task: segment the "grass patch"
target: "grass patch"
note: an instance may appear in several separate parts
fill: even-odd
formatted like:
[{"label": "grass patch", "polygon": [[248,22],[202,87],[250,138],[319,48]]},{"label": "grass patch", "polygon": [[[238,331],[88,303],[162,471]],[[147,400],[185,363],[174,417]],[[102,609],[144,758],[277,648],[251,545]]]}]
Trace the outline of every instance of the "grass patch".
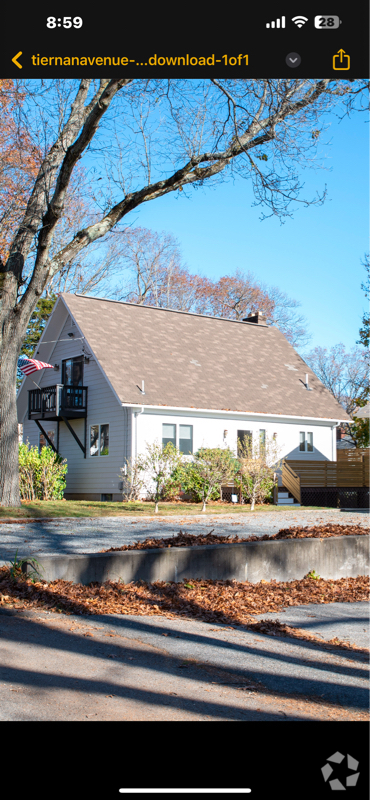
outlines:
[{"label": "grass patch", "polygon": [[[0,507],[0,521],[4,519],[49,518],[77,517],[134,516],[156,516],[154,512],[155,504],[151,502],[113,502],[58,500],[52,501],[40,501],[22,501],[21,507]],[[265,512],[281,513],[291,508],[296,514],[303,510],[322,510],[322,507],[307,506],[294,509],[291,505],[283,506],[277,506],[270,504],[256,506],[255,511],[251,513],[249,504],[237,505],[226,503],[210,503],[205,513],[201,512],[202,504],[179,502],[159,503],[159,516],[184,516],[201,515],[202,517],[221,514],[257,514]]]}]

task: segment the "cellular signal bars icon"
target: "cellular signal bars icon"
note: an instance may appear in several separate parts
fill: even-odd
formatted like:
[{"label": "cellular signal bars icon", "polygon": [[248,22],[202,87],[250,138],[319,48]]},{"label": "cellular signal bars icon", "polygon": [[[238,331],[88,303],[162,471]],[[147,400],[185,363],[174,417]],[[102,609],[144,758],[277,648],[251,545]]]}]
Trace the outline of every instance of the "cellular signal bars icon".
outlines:
[{"label": "cellular signal bars icon", "polygon": [[273,29],[277,28],[277,29],[281,28],[285,28],[285,16],[282,16],[282,18],[277,18],[275,22],[273,19],[273,21],[266,23],[266,28],[273,28]]}]

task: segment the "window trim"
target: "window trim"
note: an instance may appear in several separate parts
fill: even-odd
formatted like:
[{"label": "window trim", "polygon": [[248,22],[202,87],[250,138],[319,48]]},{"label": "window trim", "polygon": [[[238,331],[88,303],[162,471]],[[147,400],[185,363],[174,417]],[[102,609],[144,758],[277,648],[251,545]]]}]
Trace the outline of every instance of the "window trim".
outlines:
[{"label": "window trim", "polygon": [[162,450],[164,446],[163,443],[163,439],[166,438],[168,439],[170,437],[163,437],[163,425],[172,425],[175,429],[175,443],[174,445],[180,453],[180,427],[183,426],[190,427],[192,430],[192,436],[191,441],[192,449],[191,453],[181,453],[181,455],[190,456],[194,454],[194,425],[192,424],[181,422],[182,423],[162,422],[162,436],[161,440],[162,444]]},{"label": "window trim", "polygon": [[62,360],[61,365],[62,363],[61,370],[61,380],[63,385],[68,386],[75,386],[75,384],[65,384],[65,366],[66,362],[71,361],[77,361],[82,364],[82,380],[81,384],[76,384],[76,386],[83,386],[84,374],[84,355],[83,354],[76,356],[70,357]]},{"label": "window trim", "polygon": [[[313,439],[313,431],[300,431],[298,436],[304,435],[304,449],[301,448],[301,442],[299,442],[299,452],[302,453],[311,453],[315,452],[315,449]],[[312,449],[309,449],[308,446],[309,443],[307,437],[309,435],[312,437],[311,446]]]},{"label": "window trim", "polygon": [[[194,450],[193,439],[194,435],[193,430],[194,432],[194,426],[187,423],[179,423],[178,428],[179,431],[178,436],[178,449],[182,456],[191,456],[194,454]],[[183,427],[187,427],[191,428],[191,437],[189,440],[191,443],[191,452],[189,453],[183,453],[180,449],[180,428]]]},{"label": "window trim", "polygon": [[[174,437],[175,441],[174,445],[176,448],[177,438],[177,425],[176,423],[168,422],[162,422],[162,440],[161,438],[162,444],[162,449],[167,446],[168,442],[173,444],[173,440],[172,438],[163,436],[163,427],[166,425],[174,427],[175,431],[175,435]],[[171,441],[167,441],[165,446],[163,443],[164,439],[168,439]]]},{"label": "window trim", "polygon": [[[94,458],[99,457],[109,458],[111,454],[110,449],[110,443],[109,446],[109,453],[102,455],[100,452],[100,448],[101,428],[104,424],[108,426],[108,437],[110,437],[110,430],[109,432],[110,422],[104,423],[90,423],[89,428],[89,443],[88,447],[89,451],[89,456]],[[91,453],[91,428],[97,426],[99,430],[98,431],[98,440],[99,444],[98,447],[98,451],[95,455]]]}]

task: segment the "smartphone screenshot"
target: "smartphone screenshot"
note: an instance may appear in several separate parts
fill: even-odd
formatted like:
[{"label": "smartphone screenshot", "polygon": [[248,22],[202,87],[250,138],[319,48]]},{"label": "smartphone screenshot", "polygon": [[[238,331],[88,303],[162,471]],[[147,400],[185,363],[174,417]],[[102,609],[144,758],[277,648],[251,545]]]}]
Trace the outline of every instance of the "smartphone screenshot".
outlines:
[{"label": "smartphone screenshot", "polygon": [[[319,799],[343,790],[355,798],[369,797],[368,581],[369,325],[369,14],[366,4],[285,4],[256,8],[100,8],[61,5],[4,9],[0,61],[0,533],[5,536],[0,557],[0,624],[3,654],[0,670],[0,720],[24,723],[13,731],[27,740],[36,722],[40,759],[54,763],[52,795],[104,797],[200,796],[303,797],[307,788]],[[6,758],[26,766],[27,781],[33,780],[34,750],[14,748],[14,736]],[[214,723],[245,722],[231,735]],[[139,722],[184,723],[174,728],[139,726]],[[184,722],[212,723],[201,733]],[[123,553],[139,540],[140,553]]]}]

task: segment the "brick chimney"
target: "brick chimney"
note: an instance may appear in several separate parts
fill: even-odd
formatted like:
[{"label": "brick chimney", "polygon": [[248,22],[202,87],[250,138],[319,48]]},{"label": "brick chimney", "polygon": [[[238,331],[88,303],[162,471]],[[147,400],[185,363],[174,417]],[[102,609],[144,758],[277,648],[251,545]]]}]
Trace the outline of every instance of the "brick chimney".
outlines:
[{"label": "brick chimney", "polygon": [[262,313],[258,311],[254,314],[252,314],[242,320],[242,321],[259,324],[267,324],[266,321],[266,317],[261,314]]}]

